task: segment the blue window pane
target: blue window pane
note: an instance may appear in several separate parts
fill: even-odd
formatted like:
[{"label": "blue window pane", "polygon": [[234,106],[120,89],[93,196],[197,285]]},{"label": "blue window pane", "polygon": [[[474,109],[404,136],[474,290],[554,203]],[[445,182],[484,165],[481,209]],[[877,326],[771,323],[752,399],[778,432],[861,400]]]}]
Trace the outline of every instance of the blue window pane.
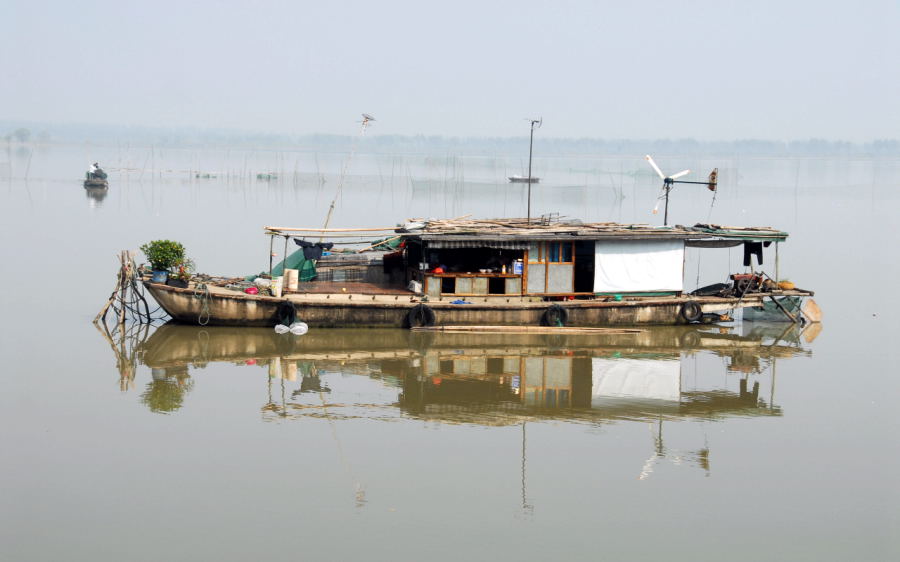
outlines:
[{"label": "blue window pane", "polygon": [[559,262],[560,252],[560,243],[556,242],[552,242],[548,244],[549,246],[549,257],[548,262]]}]

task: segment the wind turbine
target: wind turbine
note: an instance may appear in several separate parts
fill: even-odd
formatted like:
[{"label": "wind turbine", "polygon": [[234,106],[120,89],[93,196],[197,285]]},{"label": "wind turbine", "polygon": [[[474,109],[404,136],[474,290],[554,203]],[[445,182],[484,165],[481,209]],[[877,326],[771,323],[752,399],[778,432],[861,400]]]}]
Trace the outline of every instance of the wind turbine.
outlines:
[{"label": "wind turbine", "polygon": [[706,185],[710,191],[716,191],[717,185],[717,168],[712,171],[707,182],[681,181],[676,181],[680,178],[690,173],[690,170],[685,170],[669,176],[665,175],[656,164],[650,155],[646,155],[645,158],[663,181],[663,192],[658,199],[653,211],[654,215],[658,213],[659,202],[660,198],[665,200],[664,220],[664,226],[667,226],[669,195],[670,191],[674,188],[674,183],[695,184]]}]

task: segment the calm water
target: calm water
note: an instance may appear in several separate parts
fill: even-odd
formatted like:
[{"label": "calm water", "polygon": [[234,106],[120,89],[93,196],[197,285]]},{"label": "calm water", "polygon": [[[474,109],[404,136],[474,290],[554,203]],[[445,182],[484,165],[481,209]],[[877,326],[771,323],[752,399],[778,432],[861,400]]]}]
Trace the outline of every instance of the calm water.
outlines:
[{"label": "calm water", "polygon": [[[521,158],[357,154],[343,183],[344,154],[77,147],[0,153],[0,182],[4,312],[0,345],[5,362],[0,395],[0,559],[7,560],[421,560],[651,560],[891,560],[900,556],[897,342],[898,212],[900,160],[856,158],[656,158],[665,171],[694,168],[696,180],[718,165],[721,187],[714,204],[704,188],[677,187],[670,208],[673,224],[702,222],[779,227],[792,233],[781,254],[782,275],[815,292],[826,318],[820,333],[744,323],[727,329],[653,329],[629,338],[415,335],[399,330],[317,330],[301,338],[278,337],[270,331],[168,326],[133,331],[110,342],[90,323],[115,283],[116,253],[156,238],[180,239],[203,272],[232,275],[258,271],[268,262],[264,225],[318,226],[340,182],[344,185],[332,226],[390,226],[409,217],[524,216],[524,186],[507,184],[505,176],[522,172]],[[659,185],[639,155],[634,158],[555,158],[537,160],[533,208],[594,221],[650,222]],[[687,286],[723,280],[742,256],[720,250],[688,256]],[[78,178],[93,159],[113,169],[107,194],[86,194]],[[216,171],[218,178],[196,180],[186,170]],[[261,171],[280,171],[279,182],[256,181]]]}]

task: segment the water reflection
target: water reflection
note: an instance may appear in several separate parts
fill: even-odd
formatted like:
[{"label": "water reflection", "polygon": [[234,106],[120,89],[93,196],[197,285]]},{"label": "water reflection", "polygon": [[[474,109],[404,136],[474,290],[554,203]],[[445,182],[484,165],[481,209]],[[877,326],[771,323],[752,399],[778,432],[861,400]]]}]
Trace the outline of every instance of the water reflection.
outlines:
[{"label": "water reflection", "polygon": [[[665,435],[677,422],[720,420],[733,417],[780,417],[784,410],[774,401],[777,359],[812,355],[803,342],[811,335],[792,325],[755,325],[745,334],[722,328],[660,327],[629,334],[590,335],[415,333],[402,330],[316,330],[304,336],[279,335],[268,329],[181,326],[172,324],[154,328],[141,326],[105,337],[116,355],[121,390],[132,391],[142,370],[151,373],[139,400],[153,413],[170,414],[189,405],[188,395],[195,384],[214,385],[219,379],[207,376],[195,381],[189,371],[230,364],[259,381],[259,394],[239,395],[236,405],[257,408],[264,422],[327,420],[336,441],[339,420],[358,419],[394,422],[413,419],[434,423],[521,428],[521,512],[530,517],[535,509],[527,492],[528,423],[550,420],[596,425],[642,422],[648,429],[646,455],[632,460],[637,479],[649,479],[662,461],[690,467],[711,474],[710,448],[705,435],[670,446]],[[357,508],[366,506],[366,488],[357,481],[353,499]]]},{"label": "water reflection", "polygon": [[[738,334],[729,329],[700,330],[686,327],[649,328],[638,333],[598,335],[426,334],[395,330],[318,330],[303,337],[279,335],[268,329],[165,325],[155,329],[144,326],[114,341],[104,334],[116,354],[122,390],[133,389],[139,363],[151,369],[151,380],[141,398],[155,412],[173,412],[183,405],[184,397],[192,385],[189,370],[222,361],[246,368],[249,374],[261,371],[269,396],[261,410],[264,420],[313,417],[411,417],[438,422],[503,426],[536,419],[561,419],[599,423],[621,420],[657,421],[662,418],[714,419],[731,416],[779,416],[783,410],[774,402],[775,360],[812,353],[803,347],[803,331],[790,325],[755,325],[748,333]],[[769,383],[764,392],[760,384],[766,377]]]},{"label": "water reflection", "polygon": [[85,194],[89,201],[89,206],[92,208],[100,207],[108,194],[108,187],[88,187],[84,188]]}]

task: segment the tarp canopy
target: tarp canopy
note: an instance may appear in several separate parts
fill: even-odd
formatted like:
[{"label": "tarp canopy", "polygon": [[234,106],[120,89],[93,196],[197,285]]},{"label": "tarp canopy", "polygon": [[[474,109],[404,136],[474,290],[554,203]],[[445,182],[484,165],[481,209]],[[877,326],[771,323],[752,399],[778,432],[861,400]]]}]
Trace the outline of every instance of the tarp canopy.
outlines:
[{"label": "tarp canopy", "polygon": [[738,246],[744,243],[744,240],[686,240],[685,245],[689,247],[706,248],[729,248]]},{"label": "tarp canopy", "polygon": [[679,292],[683,290],[684,240],[621,240],[619,241],[595,241],[595,268],[594,293],[667,292]]},{"label": "tarp canopy", "polygon": [[[295,269],[299,270],[299,282],[307,282],[313,280],[317,274],[315,263],[313,260],[307,260],[304,256],[302,248],[289,255],[287,259],[275,265],[272,270],[272,277],[284,276],[284,269]],[[245,279],[251,281],[260,275],[248,275]],[[285,268],[285,261],[287,264]]]}]

